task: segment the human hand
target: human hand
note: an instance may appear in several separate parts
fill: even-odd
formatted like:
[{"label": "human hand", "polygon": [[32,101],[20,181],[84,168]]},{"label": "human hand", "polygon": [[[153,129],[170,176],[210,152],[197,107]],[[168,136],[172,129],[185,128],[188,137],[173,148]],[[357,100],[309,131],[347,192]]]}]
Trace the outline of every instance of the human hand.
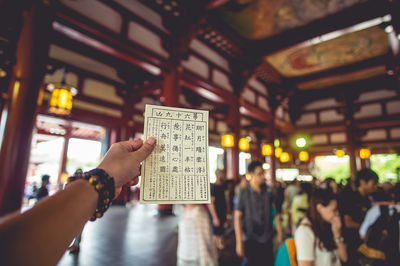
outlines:
[{"label": "human hand", "polygon": [[244,249],[243,244],[242,242],[238,242],[237,244],[236,242],[236,253],[238,257],[244,257]]},{"label": "human hand", "polygon": [[108,151],[102,161],[97,167],[107,172],[110,176],[114,178],[115,188],[115,196],[116,198],[119,194],[123,185],[128,184],[132,185],[138,182],[138,177],[140,174],[140,163],[150,155],[156,145],[156,139],[153,137],[149,137],[143,144],[143,141],[139,139],[114,143]]},{"label": "human hand", "polygon": [[215,217],[211,220],[213,220],[213,223],[215,227],[221,226],[220,225],[220,221],[218,217]]},{"label": "human hand", "polygon": [[341,220],[339,216],[340,215],[335,215],[331,220],[331,224],[332,232],[335,238],[336,237],[341,236],[341,229],[342,225]]}]

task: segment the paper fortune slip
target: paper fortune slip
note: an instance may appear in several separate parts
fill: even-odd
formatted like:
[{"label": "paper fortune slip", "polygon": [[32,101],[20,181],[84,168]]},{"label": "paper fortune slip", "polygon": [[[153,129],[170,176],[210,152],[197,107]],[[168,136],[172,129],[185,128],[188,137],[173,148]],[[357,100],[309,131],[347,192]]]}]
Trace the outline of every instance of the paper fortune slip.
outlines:
[{"label": "paper fortune slip", "polygon": [[210,203],[210,186],[208,152],[208,111],[178,108],[150,105],[146,105],[145,109],[144,132],[144,140],[153,135],[156,138],[157,144],[153,152],[142,164],[140,203],[178,204],[195,203],[195,204]]}]

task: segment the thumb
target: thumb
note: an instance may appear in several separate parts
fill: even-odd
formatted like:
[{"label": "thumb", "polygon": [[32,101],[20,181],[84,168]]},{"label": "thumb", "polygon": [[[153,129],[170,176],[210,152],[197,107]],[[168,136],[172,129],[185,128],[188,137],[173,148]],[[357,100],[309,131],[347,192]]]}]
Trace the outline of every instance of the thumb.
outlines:
[{"label": "thumb", "polygon": [[156,145],[156,139],[153,137],[149,137],[137,151],[133,153],[137,160],[141,162],[142,161],[150,155]]}]

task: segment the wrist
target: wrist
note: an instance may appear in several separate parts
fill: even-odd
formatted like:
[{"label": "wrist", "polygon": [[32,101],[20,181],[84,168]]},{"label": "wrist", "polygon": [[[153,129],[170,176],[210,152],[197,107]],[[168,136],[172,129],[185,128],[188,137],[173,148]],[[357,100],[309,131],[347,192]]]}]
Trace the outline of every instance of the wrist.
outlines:
[{"label": "wrist", "polygon": [[341,235],[337,237],[334,237],[334,240],[336,244],[344,243],[344,239]]},{"label": "wrist", "polygon": [[115,190],[114,179],[105,171],[102,169],[96,168],[84,173],[82,179],[76,180],[72,178],[68,179],[73,183],[77,182],[78,183],[85,182],[92,187],[97,194],[97,205],[94,213],[90,220],[93,221],[97,219],[97,218],[101,218],[106,211],[109,207],[113,199],[115,194]]}]

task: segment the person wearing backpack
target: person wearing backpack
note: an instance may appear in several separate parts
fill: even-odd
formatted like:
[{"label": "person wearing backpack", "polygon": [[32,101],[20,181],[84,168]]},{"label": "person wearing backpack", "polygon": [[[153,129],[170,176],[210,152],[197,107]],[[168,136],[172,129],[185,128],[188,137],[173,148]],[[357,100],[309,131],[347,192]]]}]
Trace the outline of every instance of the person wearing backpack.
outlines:
[{"label": "person wearing backpack", "polygon": [[360,265],[389,266],[394,266],[399,264],[400,256],[400,245],[399,241],[400,235],[400,183],[392,191],[394,198],[392,199],[383,192],[375,196],[375,205],[369,209],[359,231],[360,238],[364,241],[358,249],[360,259],[359,260]]},{"label": "person wearing backpack", "polygon": [[306,217],[302,219],[294,235],[297,257],[298,266],[340,266],[342,261],[347,262],[347,256],[346,245],[341,233],[342,226],[337,207],[338,205],[336,197],[330,189],[317,189],[311,198],[309,208]]}]

